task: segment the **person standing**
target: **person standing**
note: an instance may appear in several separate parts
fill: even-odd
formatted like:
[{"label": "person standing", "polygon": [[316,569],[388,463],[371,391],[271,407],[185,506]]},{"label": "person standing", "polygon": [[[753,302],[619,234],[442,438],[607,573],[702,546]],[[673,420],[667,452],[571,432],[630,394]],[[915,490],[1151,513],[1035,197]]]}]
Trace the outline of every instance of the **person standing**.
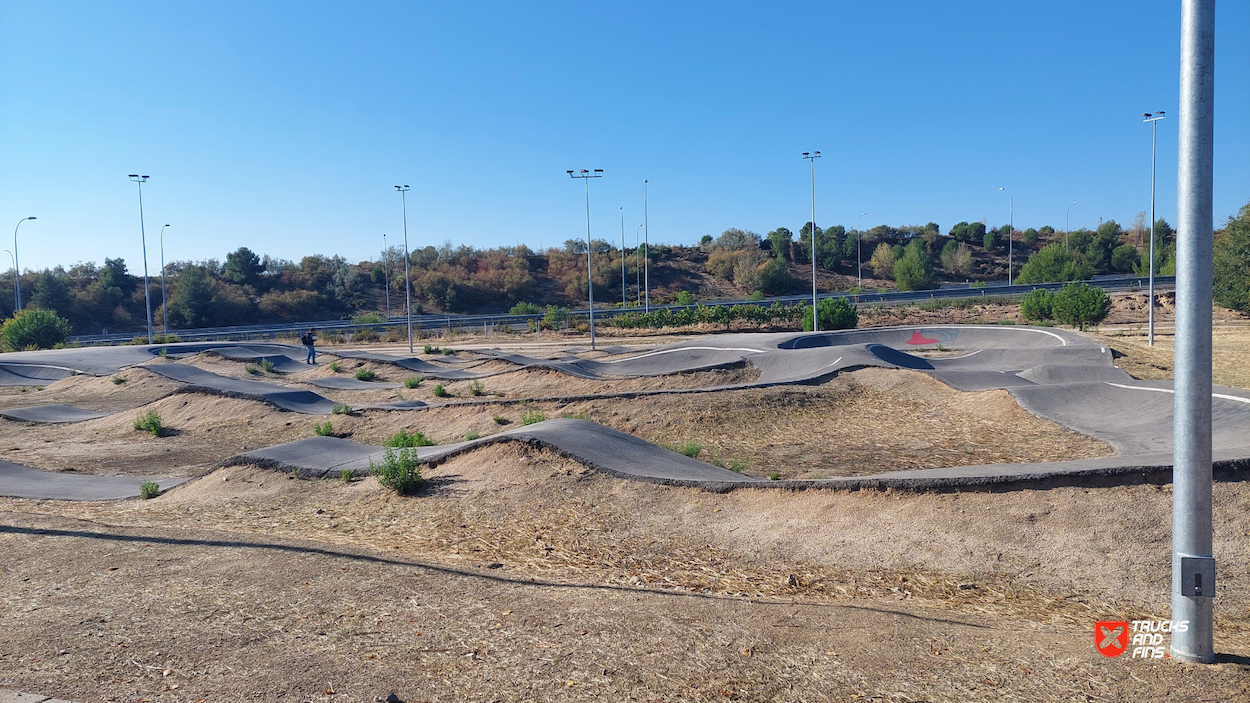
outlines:
[{"label": "person standing", "polygon": [[315,348],[316,338],[316,328],[310,328],[300,339],[301,343],[306,347],[307,351],[306,363],[311,364],[316,364],[316,352]]}]

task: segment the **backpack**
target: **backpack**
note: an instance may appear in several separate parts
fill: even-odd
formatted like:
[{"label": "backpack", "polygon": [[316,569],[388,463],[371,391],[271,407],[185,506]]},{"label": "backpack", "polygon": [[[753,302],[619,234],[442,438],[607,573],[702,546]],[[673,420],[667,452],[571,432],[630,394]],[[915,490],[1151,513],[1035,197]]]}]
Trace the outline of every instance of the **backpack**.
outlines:
[{"label": "backpack", "polygon": [[313,344],[311,333],[304,333],[300,338],[300,342],[305,346],[309,346]]}]

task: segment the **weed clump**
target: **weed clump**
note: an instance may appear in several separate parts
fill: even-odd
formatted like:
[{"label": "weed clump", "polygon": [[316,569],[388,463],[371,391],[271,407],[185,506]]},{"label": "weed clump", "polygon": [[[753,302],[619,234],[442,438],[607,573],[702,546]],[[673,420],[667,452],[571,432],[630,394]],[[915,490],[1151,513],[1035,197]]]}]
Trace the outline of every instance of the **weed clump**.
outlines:
[{"label": "weed clump", "polygon": [[475,379],[468,384],[468,389],[471,396],[482,396],[485,390],[484,385],[480,380]]},{"label": "weed clump", "polygon": [[125,383],[126,379],[119,376],[112,376],[110,380],[115,385],[119,385]]},{"label": "weed clump", "polygon": [[327,436],[332,437],[336,435],[331,421],[328,420],[323,423],[314,423],[313,428],[314,434],[317,436]]},{"label": "weed clump", "polygon": [[337,360],[333,360],[328,366],[328,367],[332,372],[337,373],[341,370]]},{"label": "weed clump", "polygon": [[352,483],[353,472],[349,469],[344,468],[339,470],[339,478],[341,482],[345,483]]},{"label": "weed clump", "polygon": [[342,403],[335,403],[332,410],[333,414],[352,415],[352,409],[349,405]]},{"label": "weed clump", "polygon": [[529,425],[544,421],[548,418],[542,410],[534,409],[522,409],[520,418],[523,425]]},{"label": "weed clump", "polygon": [[512,422],[498,414],[494,414],[491,419],[498,425],[506,425]]},{"label": "weed clump", "polygon": [[416,450],[408,447],[397,449],[388,447],[382,460],[376,464],[371,458],[369,465],[370,474],[374,476],[382,486],[402,495],[408,495],[417,491],[424,483]]},{"label": "weed clump", "polygon": [[589,419],[587,414],[583,411],[573,412],[569,412],[567,411],[562,413],[562,418],[573,419],[580,419],[585,420]]},{"label": "weed clump", "polygon": [[245,364],[245,370],[248,374],[255,375],[259,375],[263,372],[261,370],[258,366],[251,364]]},{"label": "weed clump", "polygon": [[260,365],[264,372],[269,373],[273,373],[275,368],[274,363],[269,358],[264,358],[260,361]]},{"label": "weed clump", "polygon": [[478,439],[481,436],[477,430],[469,430],[464,436],[465,441],[470,441]]},{"label": "weed clump", "polygon": [[143,482],[140,486],[140,497],[145,500],[154,498],[159,496],[161,492],[157,483],[151,482]]},{"label": "weed clump", "polygon": [[151,433],[154,437],[158,437],[162,436],[164,429],[161,416],[155,408],[151,408],[145,413],[141,413],[137,415],[133,425],[135,430]]},{"label": "weed clump", "polygon": [[398,432],[387,438],[383,446],[394,448],[411,448],[427,446],[432,446],[435,444],[422,432],[416,429],[410,433],[405,429],[401,428]]},{"label": "weed clump", "polygon": [[376,377],[376,373],[370,369],[362,367],[355,372],[355,379],[361,381],[373,381]]},{"label": "weed clump", "polygon": [[404,379],[404,384],[405,388],[411,389],[415,389],[419,387],[423,380],[423,378],[419,376],[412,376]]},{"label": "weed clump", "polygon": [[446,390],[442,383],[435,385],[432,392],[437,397],[447,397],[450,395]]}]

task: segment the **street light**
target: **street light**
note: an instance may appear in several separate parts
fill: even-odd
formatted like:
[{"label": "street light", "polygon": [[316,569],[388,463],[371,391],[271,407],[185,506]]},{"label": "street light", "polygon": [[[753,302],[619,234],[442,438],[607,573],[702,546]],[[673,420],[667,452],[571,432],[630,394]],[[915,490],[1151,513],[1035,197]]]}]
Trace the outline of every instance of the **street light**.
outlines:
[{"label": "street light", "polygon": [[165,262],[163,252],[163,231],[171,225],[169,224],[164,224],[160,232],[161,279],[162,295],[162,300],[163,334],[168,336],[167,317],[167,306],[168,300],[166,294],[166,283]]},{"label": "street light", "polygon": [[19,219],[15,227],[14,242],[14,249],[12,253],[14,260],[15,282],[15,297],[16,303],[15,310],[15,314],[21,310],[22,306],[20,286],[20,272],[18,255],[17,238],[18,230],[24,221],[38,219],[34,216]]},{"label": "street light", "polygon": [[801,157],[810,161],[811,179],[811,207],[812,211],[811,232],[811,248],[813,315],[813,332],[819,332],[819,326],[817,306],[816,233],[814,193],[814,160],[821,157],[820,151],[804,152]]},{"label": "street light", "polygon": [[386,234],[383,232],[384,247],[383,251],[384,257],[384,280],[387,322],[389,322],[391,316],[391,312],[389,296],[389,250],[386,243]]},{"label": "street light", "polygon": [[647,195],[648,181],[644,178],[644,239],[643,246],[644,268],[644,312],[649,313],[649,223],[647,216]]},{"label": "street light", "polygon": [[589,317],[591,351],[595,351],[595,337],[593,299],[593,288],[592,247],[589,204],[589,179],[602,177],[603,169],[595,169],[591,171],[584,168],[578,171],[568,170],[570,177],[583,179],[585,187],[585,194],[587,225],[587,253],[588,275]]},{"label": "street light", "polygon": [[623,206],[617,208],[620,210],[622,245],[621,255],[622,263],[622,306],[624,307],[627,303],[626,299],[627,291],[627,286],[625,280],[626,267],[625,262],[626,255],[624,223],[623,214]]},{"label": "street light", "polygon": [[414,353],[413,342],[411,304],[410,257],[408,245],[406,217],[406,194],[411,188],[407,185],[394,185],[396,191],[400,192],[403,210],[403,223],[404,231],[406,302],[407,320],[409,348],[410,354]]},{"label": "street light", "polygon": [[861,293],[863,288],[862,281],[862,232],[860,229],[860,222],[867,213],[863,212],[857,219],[856,226],[857,248],[857,266],[859,283],[858,283]]},{"label": "street light", "polygon": [[1157,121],[1166,118],[1163,110],[1155,113],[1143,113],[1144,121],[1152,125],[1152,158],[1151,181],[1151,234],[1149,256],[1148,327],[1148,346],[1153,346],[1154,336],[1154,283],[1155,261],[1155,181],[1156,161]]},{"label": "street light", "polygon": [[1079,203],[1079,201],[1075,201],[1068,206],[1065,215],[1065,251],[1068,250],[1069,220],[1070,210],[1072,206]]},{"label": "street light", "polygon": [[1000,187],[999,190],[1008,192],[1010,199],[1010,203],[1009,238],[1009,266],[1008,275],[1009,273],[1008,285],[1011,286],[1013,279],[1013,254],[1014,232],[1014,197],[1010,191],[1003,187]]},{"label": "street light", "polygon": [[[641,282],[642,268],[636,266],[636,292],[638,296],[638,302],[642,303],[642,287]],[[640,223],[636,230],[635,258],[637,263],[638,256],[641,251],[640,238],[640,234],[644,226],[644,225]]]},{"label": "street light", "polygon": [[146,239],[143,215],[142,194],[142,184],[148,180],[149,176],[145,175],[129,174],[129,179],[138,184],[139,201],[141,220],[141,236],[143,256],[145,293],[147,320],[148,343],[153,344],[152,318],[149,281],[146,257]]}]

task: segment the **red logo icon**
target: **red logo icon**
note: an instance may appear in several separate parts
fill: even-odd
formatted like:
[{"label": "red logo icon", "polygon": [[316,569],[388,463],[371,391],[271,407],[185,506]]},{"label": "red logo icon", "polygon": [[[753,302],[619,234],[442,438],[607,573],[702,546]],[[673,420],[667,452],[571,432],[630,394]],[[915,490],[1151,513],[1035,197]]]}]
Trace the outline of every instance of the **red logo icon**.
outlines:
[{"label": "red logo icon", "polygon": [[910,345],[916,345],[935,344],[939,342],[939,339],[931,339],[924,336],[922,332],[918,331],[914,331],[912,336],[906,343]]},{"label": "red logo icon", "polygon": [[1106,657],[1117,657],[1125,652],[1129,641],[1129,623],[1125,621],[1097,621],[1095,625],[1095,642],[1097,650]]}]

